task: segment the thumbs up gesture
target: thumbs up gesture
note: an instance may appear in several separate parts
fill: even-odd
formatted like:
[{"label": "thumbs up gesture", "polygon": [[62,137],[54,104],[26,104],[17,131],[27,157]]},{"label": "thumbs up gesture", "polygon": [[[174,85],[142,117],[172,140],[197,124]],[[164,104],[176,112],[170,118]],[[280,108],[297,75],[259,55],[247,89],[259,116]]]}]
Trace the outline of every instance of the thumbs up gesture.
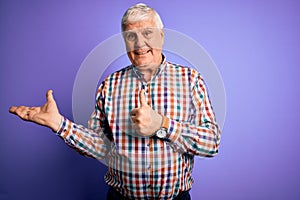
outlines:
[{"label": "thumbs up gesture", "polygon": [[158,129],[160,129],[162,121],[162,116],[155,111],[147,104],[146,99],[144,92],[144,89],[142,89],[139,94],[140,106],[139,108],[136,108],[131,111],[131,118],[133,125],[133,127],[137,132],[139,134],[142,136],[150,136],[154,134]]},{"label": "thumbs up gesture", "polygon": [[59,112],[55,101],[52,94],[52,90],[49,90],[46,95],[47,102],[42,106],[38,107],[15,106],[10,107],[9,112],[18,116],[22,119],[26,121],[34,122],[34,123],[45,126],[50,128],[55,132],[57,131],[61,122],[62,117]]}]

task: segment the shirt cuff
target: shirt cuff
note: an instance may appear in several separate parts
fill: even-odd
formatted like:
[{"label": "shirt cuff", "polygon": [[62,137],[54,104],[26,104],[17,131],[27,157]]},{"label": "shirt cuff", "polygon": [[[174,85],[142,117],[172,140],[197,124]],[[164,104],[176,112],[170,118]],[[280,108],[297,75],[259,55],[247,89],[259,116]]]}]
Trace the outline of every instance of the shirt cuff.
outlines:
[{"label": "shirt cuff", "polygon": [[181,133],[181,123],[177,122],[178,121],[172,120],[170,118],[169,123],[169,127],[168,127],[166,139],[170,142],[176,142],[179,137],[180,137]]},{"label": "shirt cuff", "polygon": [[71,127],[70,124],[71,126],[71,121],[66,118],[63,115],[58,131],[56,132],[56,136],[57,135],[63,138],[66,138],[68,134],[70,131]]}]

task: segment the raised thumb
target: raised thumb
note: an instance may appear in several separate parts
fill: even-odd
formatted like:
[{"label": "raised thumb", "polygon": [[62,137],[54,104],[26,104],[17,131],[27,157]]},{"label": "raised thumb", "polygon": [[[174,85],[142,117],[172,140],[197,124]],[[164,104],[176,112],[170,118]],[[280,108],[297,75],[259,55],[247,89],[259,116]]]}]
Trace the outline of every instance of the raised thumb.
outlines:
[{"label": "raised thumb", "polygon": [[46,98],[48,102],[51,101],[55,101],[52,93],[54,92],[52,90],[48,90],[46,94]]},{"label": "raised thumb", "polygon": [[145,92],[143,88],[140,92],[140,96],[139,94],[140,99],[140,103],[141,107],[145,106],[149,106],[148,105],[146,101],[145,93],[143,92]]}]

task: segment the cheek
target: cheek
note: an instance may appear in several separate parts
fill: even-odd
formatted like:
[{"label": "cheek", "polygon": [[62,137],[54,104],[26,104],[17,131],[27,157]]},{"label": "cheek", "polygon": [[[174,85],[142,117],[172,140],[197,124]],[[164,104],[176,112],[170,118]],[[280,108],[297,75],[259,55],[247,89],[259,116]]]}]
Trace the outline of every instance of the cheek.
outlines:
[{"label": "cheek", "polygon": [[126,42],[125,44],[127,52],[133,51],[134,49],[134,44]]},{"label": "cheek", "polygon": [[127,52],[127,55],[130,61],[131,59],[131,62],[134,58],[134,54],[131,52]]},{"label": "cheek", "polygon": [[148,41],[149,43],[148,44],[154,49],[162,49],[163,42],[161,38],[160,37],[157,37],[153,38],[154,39]]},{"label": "cheek", "polygon": [[159,56],[160,58],[161,54],[161,49],[153,49],[153,56],[155,57]]}]

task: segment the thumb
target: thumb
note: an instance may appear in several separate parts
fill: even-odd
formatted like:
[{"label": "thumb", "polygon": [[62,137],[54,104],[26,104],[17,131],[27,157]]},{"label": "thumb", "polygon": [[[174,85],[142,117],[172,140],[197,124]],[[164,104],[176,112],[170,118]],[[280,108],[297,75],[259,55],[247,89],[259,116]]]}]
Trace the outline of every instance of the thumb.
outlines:
[{"label": "thumb", "polygon": [[144,94],[144,90],[143,88],[140,92],[140,101],[141,107],[145,106],[149,106],[148,105],[146,101],[145,92]]},{"label": "thumb", "polygon": [[46,96],[47,102],[54,101],[55,101],[53,95],[53,91],[52,90],[48,90]]}]

